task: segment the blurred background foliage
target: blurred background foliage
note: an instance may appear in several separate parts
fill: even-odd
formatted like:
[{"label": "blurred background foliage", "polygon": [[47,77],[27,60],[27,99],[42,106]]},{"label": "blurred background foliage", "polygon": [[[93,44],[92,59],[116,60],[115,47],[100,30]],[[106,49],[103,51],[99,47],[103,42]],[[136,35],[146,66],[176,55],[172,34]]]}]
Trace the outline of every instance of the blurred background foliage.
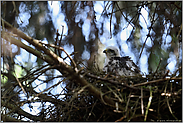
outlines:
[{"label": "blurred background foliage", "polygon": [[[155,72],[160,61],[161,61],[159,69],[165,71],[168,64],[170,56],[174,54],[176,62],[176,69],[182,66],[182,1],[171,1],[167,2],[149,1],[139,1],[133,2],[119,1],[121,2],[113,1],[114,2],[106,1],[103,2],[103,11],[100,17],[104,19],[98,23],[94,6],[98,1],[73,1],[71,2],[59,1],[60,9],[61,9],[60,13],[64,14],[65,18],[64,19],[68,28],[66,35],[62,35],[61,42],[57,44],[56,39],[56,35],[58,27],[54,25],[51,12],[49,8],[48,2],[40,1],[29,2],[25,1],[18,1],[14,2],[10,1],[1,1],[1,18],[5,20],[28,35],[35,39],[41,40],[45,40],[49,43],[55,44],[63,47],[67,45],[72,48],[75,53],[72,58],[76,61],[85,61],[85,66],[91,67],[95,59],[95,55],[101,55],[98,52],[100,48],[106,48],[101,42],[101,36],[106,36],[105,20],[110,20],[110,30],[107,34],[108,37],[114,37],[116,43],[121,51],[122,47],[121,38],[119,33],[130,25],[133,28],[129,36],[126,41],[130,49],[134,54],[137,60],[137,64],[140,65],[139,60],[143,51],[148,56],[148,73]],[[21,74],[23,76],[28,73],[34,66],[31,60],[32,57],[29,54],[27,62],[21,63],[22,64],[16,62],[16,56],[21,54],[20,48],[1,39],[1,71],[7,78],[2,78],[4,83],[11,82],[16,79],[14,72]],[[142,8],[145,8],[148,14],[150,24],[145,23],[148,28],[148,33],[144,41],[141,39],[143,27],[139,20],[140,16],[144,17],[141,13]],[[86,18],[90,25],[88,38],[87,39],[83,33],[82,27]],[[50,70],[44,73],[48,80],[52,78],[55,74],[54,70]],[[45,65],[44,61],[40,60],[40,58],[36,58],[36,65],[40,66]],[[89,52],[90,55],[86,56],[87,60],[82,56],[85,51]],[[151,45],[146,45],[147,39],[150,39]],[[22,21],[23,18],[29,18],[28,21]],[[167,38],[169,38],[169,42],[165,42]],[[21,68],[17,67],[17,64],[22,67]],[[83,14],[87,15],[85,19]],[[98,58],[103,62],[102,58]],[[61,51],[59,51],[63,58]],[[19,100],[18,96],[16,100]],[[3,27],[2,22],[1,25]]]},{"label": "blurred background foliage", "polygon": [[[121,49],[122,46],[120,41],[121,41],[119,36],[117,36],[120,31],[123,30],[121,24],[124,24],[124,19],[130,24],[125,26],[131,25],[133,28],[129,37],[126,42],[130,46],[131,50],[135,55],[138,61],[141,51],[145,50],[148,57],[148,68],[149,72],[154,72],[161,58],[163,59],[161,63],[161,67],[165,68],[167,64],[167,60],[170,56],[171,53],[175,55],[177,63],[176,67],[180,66],[182,59],[181,55],[182,27],[182,7],[181,1],[176,2],[152,2],[154,1],[146,2],[140,2],[142,1],[134,2],[127,2],[123,1],[119,2],[114,2],[104,1],[104,5],[106,5],[101,16],[105,19],[111,20],[115,18],[117,23],[110,23],[111,25],[114,24],[114,28],[110,33],[111,36],[115,38],[119,48]],[[87,1],[69,2],[60,1],[61,13],[65,14],[65,21],[68,27],[67,36],[63,36],[63,38],[60,45],[63,46],[67,44],[74,47],[74,52],[78,52],[74,56],[74,60],[78,59],[82,60],[82,55],[85,50],[91,54],[95,54],[98,49],[98,41],[102,35],[105,35],[105,28],[103,28],[105,21],[102,21],[99,27],[96,19],[94,7],[95,1],[91,2]],[[1,4],[2,8],[1,17],[11,24],[18,28],[33,38],[41,40],[46,40],[50,43],[55,43],[56,31],[59,27],[55,27],[51,18],[51,13],[47,2],[18,2],[2,1]],[[145,6],[149,14],[148,15],[150,20],[150,25],[147,25],[149,32],[146,37],[150,39],[152,46],[146,45],[146,40],[141,41],[140,37],[142,36],[141,32],[143,27],[139,22],[139,17],[142,16],[141,11]],[[84,23],[85,19],[88,19],[90,24],[89,32],[89,36],[87,40],[86,39],[82,32],[82,27]],[[27,22],[21,22],[20,13],[25,15],[22,17],[29,18]],[[90,63],[94,59],[94,55],[90,55],[88,62]],[[166,42],[167,36],[171,36],[170,41]],[[83,14],[87,14],[87,18],[83,18]],[[18,55],[19,50],[12,56]]]}]

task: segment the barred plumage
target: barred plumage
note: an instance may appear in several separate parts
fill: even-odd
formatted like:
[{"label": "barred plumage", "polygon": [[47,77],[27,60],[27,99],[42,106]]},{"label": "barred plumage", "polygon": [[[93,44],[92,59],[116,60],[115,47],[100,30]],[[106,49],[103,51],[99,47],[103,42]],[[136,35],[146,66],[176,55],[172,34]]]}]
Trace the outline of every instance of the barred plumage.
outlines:
[{"label": "barred plumage", "polygon": [[115,75],[126,76],[134,76],[140,74],[140,71],[137,65],[131,60],[129,56],[122,57],[120,56],[118,48],[117,48],[113,46],[110,46],[106,48],[107,49],[102,52],[105,53],[107,57],[106,58],[106,59],[103,70],[108,73],[111,72]]}]

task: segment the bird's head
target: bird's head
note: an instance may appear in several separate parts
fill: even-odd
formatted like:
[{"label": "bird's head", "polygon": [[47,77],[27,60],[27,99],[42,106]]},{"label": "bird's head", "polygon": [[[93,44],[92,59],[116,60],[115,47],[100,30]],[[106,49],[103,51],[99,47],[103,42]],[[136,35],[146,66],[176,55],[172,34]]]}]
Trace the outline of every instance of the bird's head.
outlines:
[{"label": "bird's head", "polygon": [[103,54],[104,52],[109,60],[111,57],[120,57],[119,51],[117,47],[113,46],[111,46],[107,47],[103,52]]}]

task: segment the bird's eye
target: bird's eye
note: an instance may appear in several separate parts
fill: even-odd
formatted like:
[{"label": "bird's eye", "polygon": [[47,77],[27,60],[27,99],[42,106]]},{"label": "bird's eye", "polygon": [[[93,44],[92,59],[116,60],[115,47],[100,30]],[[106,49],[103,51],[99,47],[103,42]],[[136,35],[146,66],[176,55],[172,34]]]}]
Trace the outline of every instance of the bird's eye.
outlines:
[{"label": "bird's eye", "polygon": [[114,53],[116,51],[109,49],[108,51],[112,53]]}]

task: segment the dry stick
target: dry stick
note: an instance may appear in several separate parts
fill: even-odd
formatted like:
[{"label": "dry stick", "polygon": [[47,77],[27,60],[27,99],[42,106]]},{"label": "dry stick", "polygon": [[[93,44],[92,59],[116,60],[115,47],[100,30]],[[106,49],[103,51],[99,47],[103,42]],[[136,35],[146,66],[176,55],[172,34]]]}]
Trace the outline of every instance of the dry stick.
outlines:
[{"label": "dry stick", "polygon": [[182,80],[182,77],[177,77],[179,78],[173,77],[171,78],[165,78],[151,81],[147,82],[140,83],[138,84],[132,85],[132,87],[142,86],[148,84],[159,82],[167,80]]},{"label": "dry stick", "polygon": [[147,107],[145,114],[144,121],[148,120],[147,119],[148,111],[151,104],[152,98],[153,97],[152,94],[152,90],[150,88],[150,95]]},{"label": "dry stick", "polygon": [[104,10],[103,10],[101,15],[103,15],[103,14],[107,7],[109,3],[109,0],[107,4],[104,8]]},{"label": "dry stick", "polygon": [[103,96],[105,94],[100,94],[101,101],[106,105],[108,104],[104,101]]},{"label": "dry stick", "polygon": [[[119,92],[121,91],[117,91],[122,100],[123,103],[124,101],[124,99],[121,93]],[[118,90],[116,87],[114,88],[117,90]]]},{"label": "dry stick", "polygon": [[[62,31],[61,36],[59,41],[59,45],[61,48],[61,43],[64,30],[64,26],[62,24]],[[61,57],[61,53],[59,52],[58,51],[59,55],[58,53],[59,57]]]},{"label": "dry stick", "polygon": [[128,97],[127,106],[126,104],[125,113],[127,111],[129,103],[131,96],[131,91]]},{"label": "dry stick", "polygon": [[129,113],[128,108],[128,106],[130,101],[131,95],[131,91],[128,97],[128,99],[125,110],[126,113],[125,116],[128,116],[128,111]]},{"label": "dry stick", "polygon": [[[56,84],[55,84],[52,86],[46,89],[39,93],[35,94],[36,95],[31,98],[31,99],[24,101],[21,102],[21,105],[25,105],[23,104],[29,102],[27,101],[32,101],[33,99],[33,98],[37,97],[41,97],[39,96],[43,94],[43,92],[44,92],[52,88],[53,88],[58,85],[62,82],[68,79],[65,79],[61,81]],[[37,87],[36,85],[35,89]]]},{"label": "dry stick", "polygon": [[[136,7],[136,5],[134,6],[128,6],[124,8],[119,8],[119,5],[117,5],[118,9],[119,10],[115,10],[114,13],[119,12],[117,11],[122,11],[122,10],[134,7]],[[116,3],[117,4],[118,0]]]},{"label": "dry stick", "polygon": [[112,38],[111,25],[112,17],[114,8],[115,2],[114,2],[112,10],[112,13],[110,19],[110,40]]},{"label": "dry stick", "polygon": [[[4,45],[6,44],[4,44],[5,42],[4,38],[1,38],[1,47],[2,45],[1,50],[1,56],[3,51],[4,53],[5,51]],[[5,65],[4,62],[5,64],[4,60],[5,62],[4,56],[5,55],[2,56],[3,60],[3,72],[5,69]],[[4,31],[4,22],[2,20],[2,29],[1,34],[2,36],[2,31]],[[5,79],[4,76],[2,76],[4,82]],[[1,79],[1,81],[2,81],[2,80]]]},{"label": "dry stick", "polygon": [[142,14],[140,14],[144,20],[147,26],[148,26],[147,22]]},{"label": "dry stick", "polygon": [[83,86],[78,92],[74,93],[68,104],[70,104],[80,93],[84,91],[84,89],[85,89],[89,86],[87,85],[85,86]]},{"label": "dry stick", "polygon": [[[123,97],[119,91],[117,91],[119,95],[120,100],[121,99],[121,103],[125,102],[124,101]],[[115,85],[115,88],[114,86],[115,90],[119,90],[118,89]],[[120,97],[121,97],[122,98],[120,98]]]},{"label": "dry stick", "polygon": [[175,72],[173,75],[174,76],[175,76],[177,72],[181,69],[182,69],[181,65]]},{"label": "dry stick", "polygon": [[[105,78],[99,78],[99,77],[88,73],[88,74],[85,75],[99,80],[106,81],[110,83],[119,85],[132,89],[136,90],[140,90],[141,89],[134,86],[134,85],[132,86],[122,83],[112,80],[109,80]],[[149,89],[144,89],[145,91],[149,91]],[[136,85],[138,84],[134,84]]]},{"label": "dry stick", "polygon": [[[38,76],[35,77],[30,81],[28,82],[31,83],[37,79],[39,78],[39,75],[40,76],[48,70],[51,69],[55,68],[55,66],[51,66],[49,67],[34,73],[31,73]],[[27,78],[23,77],[26,78],[21,81],[27,81],[25,80],[31,79],[30,76],[30,74]],[[32,76],[33,76],[34,75],[32,75]]]},{"label": "dry stick", "polygon": [[[56,47],[58,43],[58,37],[61,35],[58,33],[58,29],[57,28],[56,36],[55,40],[56,38],[55,45]],[[58,52],[56,48],[55,48],[54,52],[55,50],[55,54],[57,54],[57,52]]]},{"label": "dry stick", "polygon": [[[100,19],[106,9],[109,3],[109,0],[107,4],[104,8],[104,9],[101,14],[100,17]],[[109,7],[111,5],[110,3]]]},{"label": "dry stick", "polygon": [[[32,75],[33,77],[34,73],[38,72],[39,74],[40,70],[41,72],[43,68],[46,69],[48,69],[46,67],[50,65],[48,64],[44,65],[43,65],[35,70],[31,73],[32,72],[29,73],[25,76],[26,78]],[[50,68],[50,67],[49,66],[49,68]],[[52,69],[52,68],[51,67],[51,69]],[[30,69],[30,71],[31,71],[31,70]]]},{"label": "dry stick", "polygon": [[60,50],[64,51],[69,58],[73,64],[75,69],[77,69],[76,64],[69,54],[65,51],[63,47],[57,46],[56,46],[53,44],[46,44],[42,42],[39,43],[46,45],[44,46],[49,46]]},{"label": "dry stick", "polygon": [[167,104],[170,112],[175,119],[178,120],[176,116],[175,118],[175,115],[173,113],[169,103],[168,97],[166,97]]},{"label": "dry stick", "polygon": [[[134,25],[132,26],[131,22],[135,19],[136,16],[138,15],[138,13],[132,17],[132,19],[129,21],[129,20],[126,21],[128,22],[128,25],[122,29],[123,30],[129,26],[129,24],[133,27],[133,30],[132,31],[133,32],[133,30],[135,29]],[[127,18],[127,17],[126,17]],[[132,33],[131,34],[132,34]]]},{"label": "dry stick", "polygon": [[17,76],[15,72],[14,71],[15,75],[15,77],[18,83],[25,95],[27,95],[27,94],[21,83],[17,77],[16,76]]},{"label": "dry stick", "polygon": [[14,7],[13,12],[16,11],[16,13],[18,16],[21,22],[22,24],[23,22],[20,17],[17,9],[16,8],[15,2],[13,0],[12,3]]},{"label": "dry stick", "polygon": [[[149,31],[146,38],[141,51],[139,58],[137,62],[138,65],[138,61],[139,62],[144,48],[147,40],[149,36],[151,38],[150,33],[150,32],[155,21],[154,22],[155,13],[157,6],[156,4],[155,12],[154,10],[151,26],[149,27]],[[158,18],[158,17],[157,16],[157,18]],[[153,39],[151,39],[151,40],[152,40]]]},{"label": "dry stick", "polygon": [[55,87],[61,83],[67,80],[68,79],[63,79],[63,80],[55,84],[48,88],[44,90],[38,94],[36,94],[37,98],[40,94],[43,94],[43,92],[48,91],[50,89]]},{"label": "dry stick", "polygon": [[114,103],[116,104],[116,111],[120,111],[118,109],[118,102]]},{"label": "dry stick", "polygon": [[[142,47],[142,49],[140,53],[139,60],[138,58],[137,65],[138,63],[139,62],[144,48],[147,40],[148,38],[148,36],[146,36],[146,38]],[[149,32],[150,32],[150,31],[149,30]]]},{"label": "dry stick", "polygon": [[[121,30],[123,30],[129,26],[130,23],[131,25],[131,23],[136,16],[137,15],[139,14],[137,14],[133,16],[133,17],[129,22],[128,20],[128,25]],[[130,40],[129,39],[133,34],[135,27],[133,26],[132,25],[133,29],[130,34],[129,38],[126,40]]]},{"label": "dry stick", "polygon": [[[68,16],[68,21],[70,21],[71,17],[70,19],[70,15],[73,13],[74,9],[78,6],[75,5],[80,4],[76,1],[75,1],[71,11],[69,12],[70,14]],[[76,6],[76,7],[75,8],[75,6]]]},{"label": "dry stick", "polygon": [[157,72],[159,67],[160,67],[161,61],[164,59],[161,58],[159,62],[155,72],[153,73],[156,73]]},{"label": "dry stick", "polygon": [[124,116],[114,122],[117,122],[122,121],[125,117],[126,119],[126,115],[124,115]]},{"label": "dry stick", "polygon": [[107,85],[107,87],[111,92],[112,90],[112,92],[117,99],[118,97],[119,102],[121,102],[122,104],[123,100],[113,91],[115,90],[113,90],[109,87]]},{"label": "dry stick", "polygon": [[[9,38],[11,38],[11,42],[16,45],[22,48],[36,56],[42,59],[52,65],[53,65],[56,60],[55,61],[56,57],[58,61],[59,59],[60,63],[62,60],[57,57],[56,54],[55,54],[49,50],[44,47],[39,43],[41,41],[32,38],[26,35],[21,31],[16,28],[15,28],[10,24],[2,19],[1,19],[4,23],[5,24],[5,28],[10,31],[11,31],[17,35],[18,35],[22,38],[29,43],[33,45],[37,48],[41,50],[42,50],[48,54],[49,55],[44,57],[41,55],[42,53],[36,50],[31,47],[24,44],[24,42],[23,44],[21,40],[16,39],[12,37]],[[6,36],[2,35],[3,36],[5,37],[2,37],[8,40],[6,41],[9,41]],[[62,64],[64,64],[63,61]],[[7,31],[6,33],[8,34]]]},{"label": "dry stick", "polygon": [[97,121],[98,123],[99,121],[104,114],[106,112],[102,112],[102,113]]},{"label": "dry stick", "polygon": [[13,60],[12,49],[11,44],[12,46],[11,39],[10,42],[10,55],[11,61],[13,64]]},{"label": "dry stick", "polygon": [[139,97],[135,103],[134,111],[132,115],[129,120],[131,120],[134,116],[137,109],[137,104],[138,106]]},{"label": "dry stick", "polygon": [[182,7],[181,7],[175,3],[173,4],[181,11],[182,11]]},{"label": "dry stick", "polygon": [[59,46],[55,46],[51,44],[50,43],[51,46],[59,49],[65,52],[66,54],[69,58],[73,64],[76,72],[77,72],[77,68],[76,64],[69,54],[64,50],[65,49]]},{"label": "dry stick", "polygon": [[143,98],[143,89],[141,85],[141,109],[142,115],[144,115],[144,111]]},{"label": "dry stick", "polygon": [[166,94],[167,89],[168,85],[168,81],[167,81],[165,86],[164,93]]},{"label": "dry stick", "polygon": [[111,2],[111,3],[108,7],[107,9],[109,9],[110,5],[114,4]]},{"label": "dry stick", "polygon": [[96,104],[98,100],[96,100],[92,107],[92,108],[89,114],[88,115],[87,119],[86,119],[87,121],[89,117],[90,117],[94,107],[95,107]]},{"label": "dry stick", "polygon": [[158,118],[161,114],[160,113],[160,106],[161,100],[161,96],[159,96],[158,100],[157,113]]},{"label": "dry stick", "polygon": [[[128,18],[126,17],[125,16],[121,10],[118,4],[116,2],[116,4],[122,15],[126,20],[128,23]],[[129,22],[128,26],[130,24],[134,29],[134,26]]]},{"label": "dry stick", "polygon": [[[180,34],[182,31],[182,22],[181,24],[180,29],[177,35],[177,39],[179,39]],[[178,46],[180,49],[178,47],[178,50],[178,52],[180,52],[180,50],[182,48],[180,47],[181,45],[179,46],[179,44],[178,42]],[[179,53],[178,56],[177,59],[179,59],[180,55]]]}]

